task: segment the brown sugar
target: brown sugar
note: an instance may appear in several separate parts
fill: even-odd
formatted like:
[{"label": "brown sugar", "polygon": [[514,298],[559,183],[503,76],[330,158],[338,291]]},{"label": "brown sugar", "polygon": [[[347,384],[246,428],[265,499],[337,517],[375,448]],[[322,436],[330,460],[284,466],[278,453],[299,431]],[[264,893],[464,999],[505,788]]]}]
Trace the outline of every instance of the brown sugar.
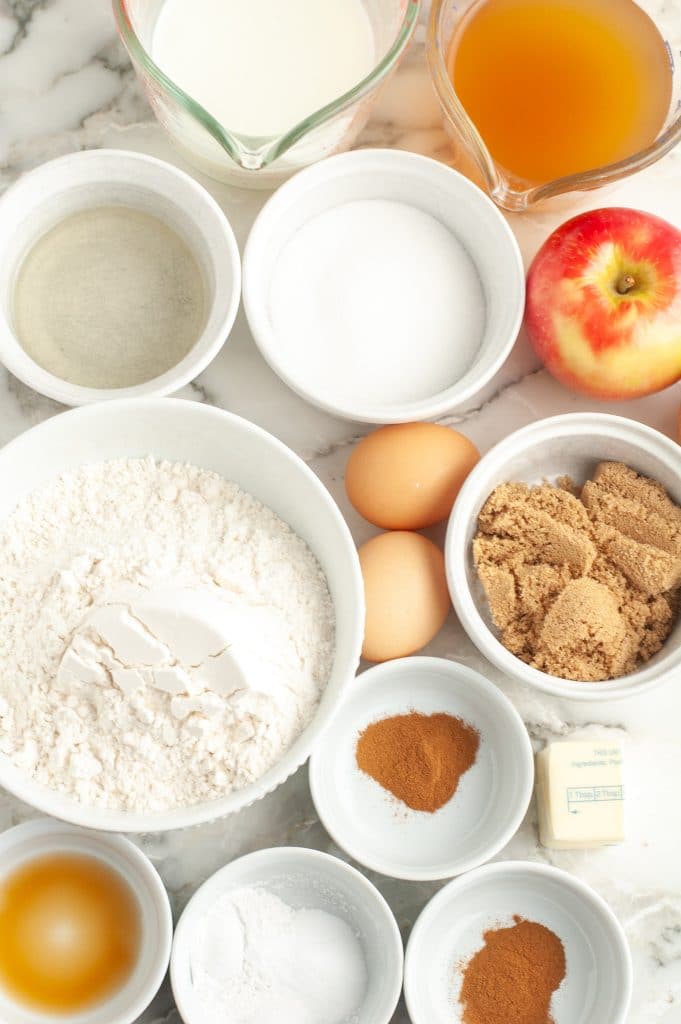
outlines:
[{"label": "brown sugar", "polygon": [[540,924],[515,916],[513,926],[489,930],[484,933],[484,945],[471,959],[465,967],[460,999],[464,1024],[553,1024],[550,1007],[553,994],[560,986],[566,973],[566,959],[562,942],[551,930]]},{"label": "brown sugar", "polygon": [[385,789],[413,810],[433,813],[449,801],[457,790],[461,776],[470,769],[476,760],[480,739],[478,731],[461,719],[445,713],[425,714],[411,712],[406,714],[378,720],[370,724],[359,736],[356,747],[356,760],[359,768],[373,778]]},{"label": "brown sugar", "polygon": [[681,582],[681,511],[658,482],[642,476],[621,463],[602,463],[580,490],[567,480],[531,487],[519,482],[497,486],[481,511],[473,547],[474,559],[496,627],[505,646],[521,660],[543,671],[562,678],[587,681],[607,680],[631,673],[658,652],[671,632],[678,611]]}]

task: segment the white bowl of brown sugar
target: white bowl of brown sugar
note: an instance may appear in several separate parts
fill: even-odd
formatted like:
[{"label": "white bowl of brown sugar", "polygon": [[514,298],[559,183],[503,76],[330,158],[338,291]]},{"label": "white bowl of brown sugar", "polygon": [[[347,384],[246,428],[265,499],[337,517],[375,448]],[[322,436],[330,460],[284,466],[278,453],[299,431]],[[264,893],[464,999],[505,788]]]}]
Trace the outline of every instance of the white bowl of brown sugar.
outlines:
[{"label": "white bowl of brown sugar", "polygon": [[670,678],[681,665],[681,452],[676,444],[652,428],[624,418],[605,414],[577,413],[540,420],[512,434],[485,455],[466,480],[451,514],[446,541],[447,576],[453,603],[463,627],[482,654],[509,676],[553,695],[582,700],[614,699],[640,693]]}]

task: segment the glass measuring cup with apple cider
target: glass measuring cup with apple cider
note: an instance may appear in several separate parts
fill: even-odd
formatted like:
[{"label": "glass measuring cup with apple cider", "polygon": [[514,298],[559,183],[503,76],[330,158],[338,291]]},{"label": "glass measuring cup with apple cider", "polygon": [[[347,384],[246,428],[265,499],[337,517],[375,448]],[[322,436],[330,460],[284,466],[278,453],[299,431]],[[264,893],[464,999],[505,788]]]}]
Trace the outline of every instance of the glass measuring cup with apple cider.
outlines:
[{"label": "glass measuring cup with apple cider", "polygon": [[681,137],[678,78],[673,77],[678,58],[653,19],[633,0],[485,0],[448,6],[446,0],[435,0],[430,43],[430,64],[441,102],[497,203],[510,209],[522,209],[539,199],[577,188],[589,188],[615,179],[655,160]]}]

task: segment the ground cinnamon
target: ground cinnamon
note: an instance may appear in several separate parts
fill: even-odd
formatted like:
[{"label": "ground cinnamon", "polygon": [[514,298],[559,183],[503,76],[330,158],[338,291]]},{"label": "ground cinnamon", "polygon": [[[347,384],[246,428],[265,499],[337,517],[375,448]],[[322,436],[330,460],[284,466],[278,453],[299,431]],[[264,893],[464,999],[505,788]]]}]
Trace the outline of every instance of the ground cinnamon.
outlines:
[{"label": "ground cinnamon", "polygon": [[433,813],[449,801],[456,791],[461,778],[475,762],[480,742],[479,732],[460,718],[444,713],[428,715],[413,712],[379,720],[369,725],[359,736],[356,748],[356,758],[359,768],[373,778],[384,788],[412,809]]},{"label": "ground cinnamon", "polygon": [[515,916],[513,926],[490,930],[484,933],[485,945],[474,955],[465,968],[460,1000],[463,1010],[463,1024],[553,1024],[550,1008],[552,995],[559,987],[566,973],[566,964],[563,944],[555,934],[543,925]]}]

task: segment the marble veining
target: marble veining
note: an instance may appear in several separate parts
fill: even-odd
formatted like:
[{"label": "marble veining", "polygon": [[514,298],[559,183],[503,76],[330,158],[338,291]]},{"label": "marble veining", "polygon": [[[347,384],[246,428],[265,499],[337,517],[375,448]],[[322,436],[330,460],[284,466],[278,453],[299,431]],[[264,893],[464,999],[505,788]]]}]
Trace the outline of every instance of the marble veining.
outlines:
[{"label": "marble veining", "polygon": [[[589,852],[549,852],[537,845],[535,807],[498,859],[526,859],[553,863],[583,878],[608,900],[626,928],[634,959],[635,988],[628,1024],[679,1024],[681,1020],[681,824],[677,781],[681,776],[681,694],[675,683],[636,699],[591,705],[554,699],[509,681],[483,661],[469,642],[453,616],[426,653],[453,658],[482,671],[500,685],[520,710],[537,749],[548,738],[610,733],[626,738],[629,838],[624,846]],[[91,147],[125,148],[159,156],[189,170],[156,125],[116,35],[108,0],[0,0],[0,190],[10,184],[20,173],[56,155]],[[227,345],[212,365],[180,396],[238,412],[273,432],[304,457],[337,499],[358,543],[376,532],[348,506],[341,481],[350,446],[367,428],[332,418],[306,405],[280,383],[258,355],[242,312]],[[300,844],[339,853],[316,819],[304,768],[273,794],[237,815],[193,830],[137,837],[168,885],[176,916],[200,882],[226,861],[251,850],[276,844]],[[441,421],[464,429],[483,451],[517,427],[547,415],[583,409],[603,409],[642,420],[673,437],[681,398],[681,385],[639,401],[603,405],[567,392],[541,370],[522,336],[504,369],[466,409]],[[359,145],[401,147],[453,163],[425,67],[422,26],[410,53],[381,97]],[[572,213],[606,204],[630,205],[655,212],[681,225],[681,148],[652,168],[608,190],[565,199],[551,210],[509,217],[527,263],[550,230]],[[60,410],[60,406],[33,393],[0,367],[0,445]],[[371,876],[392,905],[405,938],[417,913],[440,884],[402,882]],[[230,218],[241,246],[266,194],[232,189],[196,175],[210,189]],[[179,1024],[167,983],[139,1024]],[[674,42],[681,41],[681,0],[653,0]],[[35,814],[6,793],[0,793],[0,830]],[[406,1011],[400,1006],[392,1024],[407,1024]]]}]

